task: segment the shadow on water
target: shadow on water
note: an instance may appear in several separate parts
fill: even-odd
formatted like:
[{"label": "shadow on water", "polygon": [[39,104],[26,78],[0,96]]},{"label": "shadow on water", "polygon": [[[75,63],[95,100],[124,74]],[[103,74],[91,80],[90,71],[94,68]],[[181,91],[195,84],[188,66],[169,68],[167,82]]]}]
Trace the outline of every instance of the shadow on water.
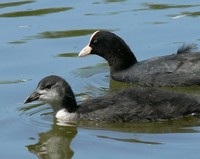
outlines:
[{"label": "shadow on water", "polygon": [[74,153],[70,146],[73,139],[76,136],[77,132],[77,127],[72,125],[73,126],[60,126],[55,123],[57,122],[54,122],[54,123],[49,131],[39,133],[39,138],[37,143],[36,144],[28,145],[26,146],[31,153],[35,154],[38,158],[43,159],[70,159],[73,157]]},{"label": "shadow on water", "polygon": [[36,1],[31,0],[27,0],[29,1],[14,2],[2,3],[0,3],[0,8],[12,7],[17,6],[23,5],[35,2]]}]

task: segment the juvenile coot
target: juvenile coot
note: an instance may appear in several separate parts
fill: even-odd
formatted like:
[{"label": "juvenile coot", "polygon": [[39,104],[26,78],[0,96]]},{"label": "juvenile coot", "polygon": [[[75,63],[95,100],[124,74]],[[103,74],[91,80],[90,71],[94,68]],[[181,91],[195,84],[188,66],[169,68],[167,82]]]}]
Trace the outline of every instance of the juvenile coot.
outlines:
[{"label": "juvenile coot", "polygon": [[180,48],[178,50],[176,54],[169,55],[150,59],[138,62],[135,56],[131,50],[125,42],[119,37],[113,33],[106,31],[96,31],[91,37],[87,46],[82,49],[78,56],[85,56],[89,54],[95,54],[100,56],[107,60],[109,64],[111,77],[115,80],[125,82],[134,83],[143,86],[181,86],[200,85],[200,53],[192,52],[198,47],[194,44],[188,45],[184,45]]},{"label": "juvenile coot", "polygon": [[27,97],[24,103],[28,103],[37,100],[41,100],[45,102],[50,104],[53,108],[58,108],[56,116],[59,120],[91,120],[95,121],[116,122],[122,122],[145,121],[154,121],[162,119],[171,119],[178,118],[195,113],[200,113],[200,103],[196,98],[188,96],[184,94],[171,92],[166,91],[155,88],[131,88],[125,89],[117,93],[103,96],[88,100],[84,102],[80,105],[77,105],[74,94],[71,88],[67,82],[62,78],[58,76],[53,75],[44,78],[40,81],[37,87],[30,96]]}]

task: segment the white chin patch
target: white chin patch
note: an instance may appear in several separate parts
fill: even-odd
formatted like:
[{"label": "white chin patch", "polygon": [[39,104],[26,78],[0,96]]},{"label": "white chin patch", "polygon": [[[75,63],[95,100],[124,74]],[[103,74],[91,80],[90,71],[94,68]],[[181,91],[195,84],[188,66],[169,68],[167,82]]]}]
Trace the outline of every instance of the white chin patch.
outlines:
[{"label": "white chin patch", "polygon": [[56,113],[56,118],[60,121],[69,121],[76,120],[78,117],[77,113],[70,113],[65,109],[64,108],[60,110]]}]

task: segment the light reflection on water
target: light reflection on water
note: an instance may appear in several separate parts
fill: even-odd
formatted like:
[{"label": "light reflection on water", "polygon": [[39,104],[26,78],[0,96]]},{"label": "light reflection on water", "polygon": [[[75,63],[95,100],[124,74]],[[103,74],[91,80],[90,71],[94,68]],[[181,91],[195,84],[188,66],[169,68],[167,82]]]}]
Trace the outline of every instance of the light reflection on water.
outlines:
[{"label": "light reflection on water", "polygon": [[[101,29],[113,31],[125,40],[135,53],[138,59],[146,59],[150,57],[159,56],[176,51],[180,43],[188,42],[190,43],[194,42],[198,43],[200,38],[199,31],[199,1],[192,1],[184,2],[176,1],[170,2],[167,0],[159,3],[146,1],[115,0],[89,1],[83,3],[82,1],[51,1],[47,0],[43,1],[27,0],[22,1],[18,0],[12,1],[3,0],[0,4],[1,35],[0,40],[0,53],[1,57],[0,68],[0,95],[1,101],[0,114],[1,133],[0,131],[1,147],[0,158],[22,158],[25,156],[28,158],[52,158],[56,159],[63,158],[114,158],[147,158],[151,156],[154,158],[183,158],[185,157],[198,158],[199,139],[200,137],[199,116],[194,116],[186,117],[182,119],[162,122],[121,124],[111,124],[87,122],[81,122],[77,125],[63,126],[57,125],[55,120],[53,111],[50,106],[41,104],[23,105],[23,101],[27,96],[35,87],[40,79],[51,74],[57,74],[67,79],[75,92],[78,102],[82,102],[82,96],[87,95],[91,97],[107,94],[132,85],[114,81],[109,79],[109,68],[106,62],[98,57],[89,57],[82,59],[76,57],[81,48],[86,45],[91,34],[96,30]],[[163,88],[175,91],[184,91],[196,95],[200,94],[199,87],[185,88]],[[12,154],[8,151],[12,147]]]}]

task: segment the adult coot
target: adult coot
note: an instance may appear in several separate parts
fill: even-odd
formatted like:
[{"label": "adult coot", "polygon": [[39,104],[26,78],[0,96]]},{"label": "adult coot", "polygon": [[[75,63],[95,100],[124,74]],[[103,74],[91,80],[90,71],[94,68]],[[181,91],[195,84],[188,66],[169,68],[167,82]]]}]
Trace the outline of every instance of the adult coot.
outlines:
[{"label": "adult coot", "polygon": [[68,121],[71,120],[89,120],[111,122],[122,122],[145,121],[154,121],[162,119],[170,119],[179,118],[183,116],[192,114],[200,112],[200,105],[199,101],[195,98],[184,94],[171,92],[166,91],[155,88],[131,88],[125,89],[117,93],[103,96],[88,100],[84,102],[80,105],[77,105],[76,101],[75,96],[69,84],[62,78],[58,76],[53,75],[44,78],[40,81],[37,87],[30,96],[27,97],[24,103],[28,103],[37,100],[41,100],[45,102],[50,104],[54,109],[57,108],[56,117],[60,120]]},{"label": "adult coot", "polygon": [[111,77],[115,80],[119,81],[132,83],[137,84],[143,86],[181,86],[200,85],[200,53],[192,52],[197,48],[195,44],[188,45],[184,45],[178,49],[177,53],[175,54],[159,57],[154,58],[138,62],[135,56],[131,50],[125,42],[119,37],[113,33],[106,31],[96,31],[91,37],[87,46],[82,49],[78,56],[84,56],[90,54],[95,54],[100,56],[107,60],[109,64]]}]

